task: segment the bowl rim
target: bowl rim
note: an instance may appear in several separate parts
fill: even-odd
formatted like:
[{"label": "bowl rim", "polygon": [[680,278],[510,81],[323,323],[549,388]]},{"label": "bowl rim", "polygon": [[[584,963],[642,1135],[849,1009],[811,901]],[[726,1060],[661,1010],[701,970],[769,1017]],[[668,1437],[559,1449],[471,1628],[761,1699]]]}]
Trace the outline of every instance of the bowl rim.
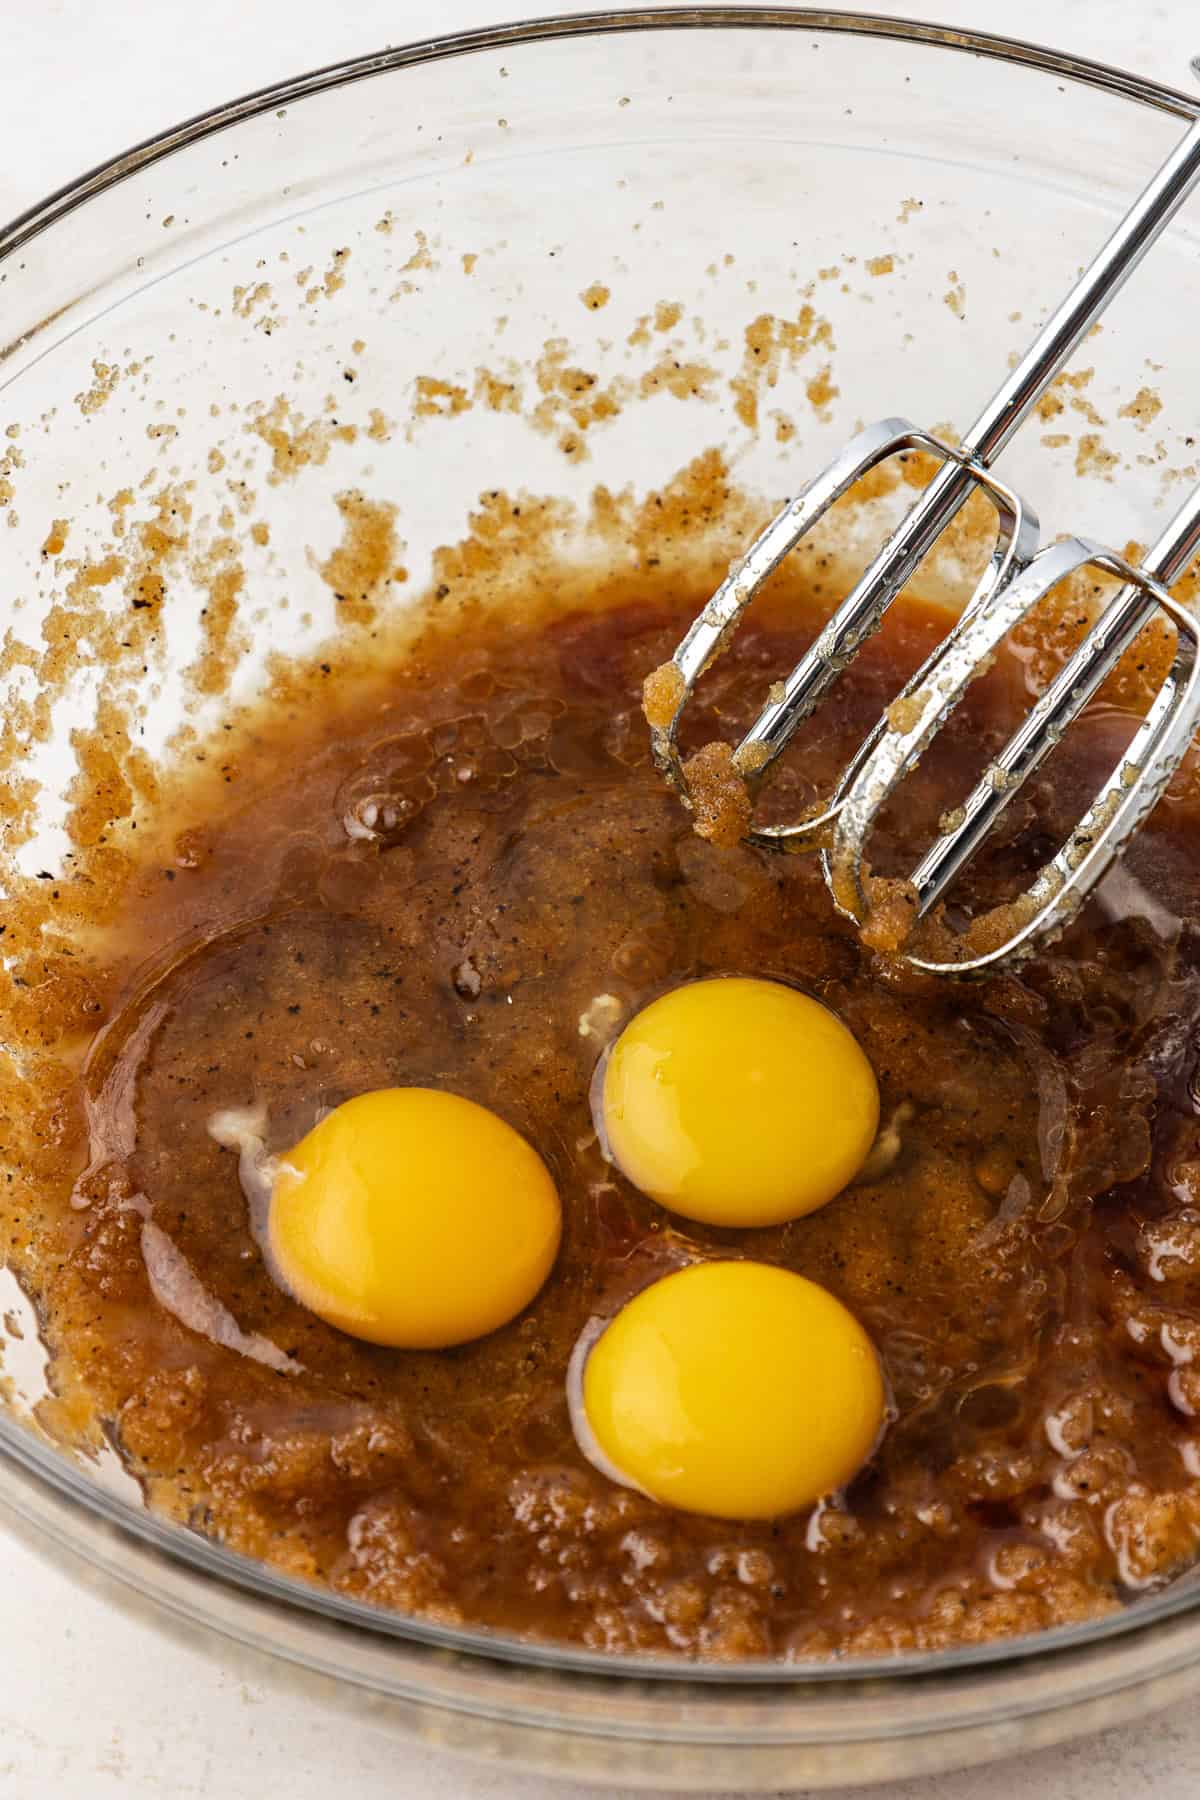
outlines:
[{"label": "bowl rim", "polygon": [[366,78],[483,51],[576,37],[613,35],[656,30],[755,29],[808,29],[917,43],[1023,66],[1121,97],[1187,121],[1200,118],[1200,97],[1100,61],[995,33],[911,18],[829,8],[707,4],[699,6],[661,6],[547,15],[450,33],[335,62],[260,88],[191,116],[96,164],[0,226],[0,262],[77,207],[168,155],[266,111]]},{"label": "bowl rim", "polygon": [[[1142,1638],[1158,1625],[1193,1609],[1200,1600],[1200,1580],[1187,1579],[1103,1618],[958,1648],[806,1663],[759,1659],[726,1665],[667,1655],[628,1655],[593,1651],[480,1627],[450,1627],[378,1608],[288,1576],[131,1504],[98,1483],[28,1426],[0,1410],[0,1511],[64,1549],[159,1598],[153,1577],[117,1568],[94,1534],[87,1542],[72,1542],[60,1516],[51,1526],[37,1516],[36,1491],[46,1487],[73,1512],[82,1509],[93,1526],[239,1593],[369,1637],[553,1673],[598,1677],[609,1683],[703,1684],[709,1689],[791,1689],[934,1680],[985,1667],[1017,1669],[1071,1652],[1112,1650],[1114,1638]],[[909,18],[829,8],[710,4],[557,14],[455,32],[336,62],[258,89],[194,115],[104,160],[0,226],[0,271],[14,252],[88,202],[172,154],[261,114],[364,79],[480,52],[586,37],[686,30],[798,30],[899,41],[986,58],[1061,78],[1190,122],[1200,118],[1200,98],[1109,64],[999,34]],[[241,1636],[232,1622],[209,1621],[218,1630]]]}]

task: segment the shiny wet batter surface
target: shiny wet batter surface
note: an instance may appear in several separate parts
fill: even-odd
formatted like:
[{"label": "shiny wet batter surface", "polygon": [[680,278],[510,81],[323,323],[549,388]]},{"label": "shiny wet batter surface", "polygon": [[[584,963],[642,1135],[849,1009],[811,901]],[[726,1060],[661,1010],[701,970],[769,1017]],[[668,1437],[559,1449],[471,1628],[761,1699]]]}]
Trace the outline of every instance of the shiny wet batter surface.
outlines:
[{"label": "shiny wet batter surface", "polygon": [[[49,1204],[39,1297],[55,1352],[158,1507],[234,1548],[378,1606],[623,1651],[801,1657],[951,1645],[1099,1615],[1188,1562],[1200,1533],[1200,1138],[1193,1092],[1200,1010],[1199,861],[1191,790],[1163,806],[1121,873],[1061,945],[1016,975],[964,986],[915,977],[863,947],[834,914],[813,857],[780,858],[701,842],[649,763],[639,690],[707,594],[641,582],[623,605],[432,638],[370,686],[332,690],[320,716],[263,722],[259,750],[241,757],[235,802],[198,804],[144,873],[110,949],[124,982],[86,1065],[91,1130],[73,1200]],[[848,1304],[879,1346],[896,1413],[880,1449],[847,1490],[805,1515],[752,1526],[677,1514],[603,1478],[576,1448],[563,1384],[572,1347],[588,1322],[695,1251],[744,1254],[803,1272]],[[330,1329],[274,1286],[255,1242],[234,1156],[208,1132],[220,1109],[265,1105],[269,1147],[283,1151],[345,1097],[396,1083],[445,1087],[492,1108],[530,1139],[552,1170],[564,1204],[564,1244],[546,1288],[514,1323],[464,1348],[429,1354],[378,1349]],[[631,1187],[601,1156],[587,1098],[599,1054],[635,1009],[674,984],[717,971],[775,977],[810,991],[848,1022],[878,1073],[885,1130],[862,1179],[817,1213],[781,1227],[735,1232],[677,1221]],[[1003,841],[959,900],[990,905],[1047,855],[1119,748],[1127,724],[1107,705],[1012,808]],[[903,871],[1026,699],[1015,658],[975,689],[877,846]],[[780,806],[820,790],[941,626],[909,608],[860,659],[779,785]],[[735,735],[813,633],[802,594],[744,628],[691,720],[694,744]]]}]

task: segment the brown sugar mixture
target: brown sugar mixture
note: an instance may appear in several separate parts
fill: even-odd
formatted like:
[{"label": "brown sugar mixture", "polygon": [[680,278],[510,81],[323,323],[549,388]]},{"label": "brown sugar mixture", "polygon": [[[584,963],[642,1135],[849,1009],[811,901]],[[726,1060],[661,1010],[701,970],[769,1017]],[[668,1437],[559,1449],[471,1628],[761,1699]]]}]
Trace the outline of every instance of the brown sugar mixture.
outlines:
[{"label": "brown sugar mixture", "polygon": [[[579,574],[541,618],[428,630],[395,667],[328,690],[325,710],[263,716],[234,788],[203,790],[146,854],[105,950],[104,1017],[85,1060],[86,1109],[65,1097],[61,1114],[78,1173],[72,1193],[47,1194],[31,1276],[62,1396],[99,1422],[157,1509],[249,1556],[381,1607],[623,1652],[797,1659],[954,1645],[1099,1616],[1187,1564],[1200,1536],[1200,1130],[1195,1092],[1200,985],[1200,846],[1194,776],[1186,771],[1124,865],[1063,942],[1018,973],[947,985],[866,948],[833,911],[816,862],[703,843],[650,764],[639,695],[709,591],[649,572],[599,610]],[[885,1364],[896,1414],[876,1454],[845,1492],[801,1516],[745,1525],[675,1513],[604,1478],[575,1445],[564,1382],[570,1352],[588,1322],[691,1245],[735,1251],[805,1273],[841,1298],[870,1331]],[[555,1174],[564,1207],[564,1243],[549,1282],[526,1312],[495,1334],[450,1352],[374,1348],[329,1328],[274,1285],[251,1232],[235,1159],[208,1131],[220,1109],[265,1105],[271,1150],[283,1150],[349,1095],[400,1083],[445,1087],[491,1107],[530,1139]],[[672,1219],[603,1160],[587,1102],[597,1058],[627,1017],[671,985],[716,971],[776,977],[817,995],[852,1027],[879,1076],[883,1132],[858,1182],[819,1212],[783,1226],[733,1233]],[[999,843],[954,899],[990,906],[1030,877],[1121,747],[1129,715],[1106,701],[1011,808]],[[879,861],[903,873],[1025,703],[1025,664],[1014,654],[976,686],[879,835]],[[791,808],[818,795],[945,622],[908,604],[860,657],[773,790]],[[698,695],[685,749],[736,736],[815,631],[817,615],[799,585],[757,611]]]}]

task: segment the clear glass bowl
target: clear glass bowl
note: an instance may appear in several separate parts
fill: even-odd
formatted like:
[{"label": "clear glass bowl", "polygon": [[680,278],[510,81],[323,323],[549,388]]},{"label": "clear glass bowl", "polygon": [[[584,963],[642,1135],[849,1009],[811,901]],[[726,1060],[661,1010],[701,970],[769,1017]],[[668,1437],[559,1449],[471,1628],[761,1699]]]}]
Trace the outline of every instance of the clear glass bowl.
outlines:
[{"label": "clear glass bowl", "polygon": [[[187,482],[196,517],[233,503],[214,448],[232,443],[270,542],[246,568],[255,603],[238,691],[251,692],[273,651],[304,651],[329,628],[331,596],[312,570],[340,534],[333,494],[355,486],[398,502],[413,593],[425,586],[436,546],[461,536],[478,496],[504,480],[583,501],[598,482],[645,492],[713,444],[726,450],[741,486],[775,501],[816,468],[859,421],[890,413],[963,426],[1197,109],[1191,100],[1131,76],[996,38],[848,14],[716,6],[531,22],[392,51],[288,82],[179,127],[82,179],[0,233],[0,433],[3,458],[0,621],[30,642],[55,595],[43,547],[52,518],[68,512],[75,554],[112,529],[106,498],[149,474]],[[1099,1624],[952,1653],[819,1668],[621,1663],[383,1615],[279,1577],[148,1515],[114,1468],[62,1453],[30,1427],[16,1341],[6,1351],[10,1404],[0,1422],[0,1509],[11,1526],[124,1604],[312,1690],[322,1702],[459,1751],[601,1780],[681,1789],[815,1787],[910,1774],[1025,1750],[1168,1703],[1194,1685],[1200,1625],[1188,1579]],[[1092,369],[1055,421],[1030,421],[1005,460],[1005,474],[1035,499],[1046,527],[1144,540],[1191,450],[1194,354],[1195,210],[1168,234],[1077,362]],[[577,464],[527,416],[479,406],[454,418],[450,391],[502,357],[529,374],[555,336],[598,378],[638,390]],[[359,420],[378,405],[400,428],[332,446],[291,480],[270,481],[271,446],[243,426],[280,391],[304,416]],[[746,325],[763,312],[794,317],[807,294],[830,333],[761,393],[764,429],[750,430],[736,407]],[[58,868],[70,731],[95,702],[84,654],[31,770],[44,784],[23,866]],[[138,699],[151,753],[178,724],[202,591],[184,570],[170,587],[172,650]],[[637,375],[646,338],[718,371],[687,403]],[[449,383],[424,410],[412,402],[420,376]],[[1146,386],[1162,404],[1124,417],[1119,410]],[[776,407],[801,421],[790,442],[769,426]],[[1086,450],[1095,412],[1112,466]],[[680,302],[683,321],[655,322],[657,301]],[[611,297],[594,312],[579,297],[598,283]]]}]

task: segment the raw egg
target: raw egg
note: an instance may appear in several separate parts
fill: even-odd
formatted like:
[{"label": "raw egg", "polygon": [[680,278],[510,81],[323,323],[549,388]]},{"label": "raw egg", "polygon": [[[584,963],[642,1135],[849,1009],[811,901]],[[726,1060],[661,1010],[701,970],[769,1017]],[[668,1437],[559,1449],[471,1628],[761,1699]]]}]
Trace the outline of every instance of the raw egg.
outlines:
[{"label": "raw egg", "polygon": [[573,1405],[578,1441],[603,1471],[673,1508],[727,1518],[766,1519],[794,1512],[843,1486],[869,1457],[879,1437],[885,1413],[885,1390],[877,1353],[862,1326],[834,1296],[805,1277],[751,1260],[692,1264],[652,1284],[623,1306],[590,1349],[583,1368],[580,1408]]},{"label": "raw egg", "polygon": [[506,1122],[473,1101],[440,1091],[413,1086],[369,1092],[339,1105],[276,1165],[268,1216],[268,1248],[284,1283],[299,1301],[327,1322],[357,1337],[388,1346],[430,1349],[458,1344],[491,1332],[521,1311],[541,1288],[555,1259],[561,1234],[561,1210],[553,1179],[535,1150]]},{"label": "raw egg", "polygon": [[779,982],[753,978],[721,977],[698,981],[665,994],[634,1017],[612,1048],[603,1076],[599,1124],[610,1154],[629,1180],[660,1204],[691,1219],[721,1226],[765,1226],[806,1214],[826,1203],[851,1181],[864,1161],[878,1128],[879,1098],[874,1072],[853,1034],[826,1006]]}]

